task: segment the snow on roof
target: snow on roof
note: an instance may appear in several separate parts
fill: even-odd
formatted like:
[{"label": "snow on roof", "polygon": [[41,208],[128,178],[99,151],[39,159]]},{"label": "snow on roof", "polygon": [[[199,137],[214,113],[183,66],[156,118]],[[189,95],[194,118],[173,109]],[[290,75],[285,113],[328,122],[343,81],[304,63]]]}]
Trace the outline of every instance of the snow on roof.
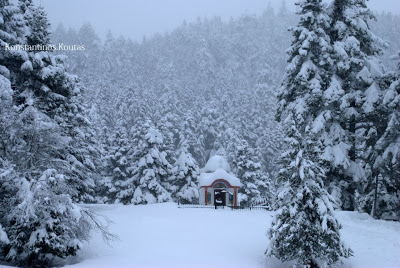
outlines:
[{"label": "snow on roof", "polygon": [[239,187],[242,186],[242,185],[239,179],[232,174],[221,168],[217,168],[214,172],[207,173],[203,173],[198,177],[199,185],[200,187],[205,186],[210,186],[215,180],[222,179],[228,181],[231,186],[235,186]]},{"label": "snow on roof", "polygon": [[226,172],[230,172],[231,170],[229,164],[225,158],[219,155],[215,155],[209,159],[203,170],[205,172],[213,172],[220,168],[226,171]]}]

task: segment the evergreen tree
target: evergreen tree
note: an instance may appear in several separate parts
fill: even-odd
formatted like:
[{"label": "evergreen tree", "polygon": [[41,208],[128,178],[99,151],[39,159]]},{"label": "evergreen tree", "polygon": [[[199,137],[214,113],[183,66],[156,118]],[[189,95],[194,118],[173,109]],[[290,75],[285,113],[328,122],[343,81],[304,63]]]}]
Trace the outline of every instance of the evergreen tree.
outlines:
[{"label": "evergreen tree", "polygon": [[127,135],[125,129],[120,125],[115,134],[111,138],[109,151],[107,153],[108,155],[104,158],[107,162],[106,170],[106,176],[101,183],[105,188],[104,197],[106,198],[106,202],[111,203],[122,203],[126,204],[130,203],[134,189],[133,183],[126,184],[125,181],[132,177],[129,171],[129,165],[130,155],[129,157],[130,148]]},{"label": "evergreen tree", "polygon": [[[364,158],[370,171],[369,178],[364,185],[364,195],[359,197],[364,211],[370,211],[372,216],[379,218],[383,216],[392,219],[398,218],[400,216],[398,208],[400,207],[399,198],[400,192],[399,173],[400,122],[399,123],[400,113],[399,109],[400,99],[399,73],[400,67],[400,63],[397,70],[386,74],[381,78],[373,88],[378,91],[372,92],[371,87],[367,90],[369,94],[364,103],[364,107],[372,106],[371,112],[366,113],[367,124],[363,133],[364,143]],[[374,96],[370,95],[374,92]],[[381,88],[386,90],[379,90]]]},{"label": "evergreen tree", "polygon": [[196,121],[196,117],[191,111],[187,111],[184,115],[182,122],[179,127],[179,147],[187,147],[188,152],[196,159],[205,159],[204,152],[200,137],[198,135],[199,127]]},{"label": "evergreen tree", "polygon": [[[136,160],[132,168],[133,180],[136,188],[133,195],[132,203],[137,204],[146,204],[166,202],[171,200],[170,190],[171,186],[170,184],[171,166],[166,158],[166,154],[164,150],[163,137],[161,133],[156,129],[152,127],[150,122],[146,122],[143,126],[144,135],[142,135],[135,152],[133,156]],[[130,183],[129,179],[126,183]]]},{"label": "evergreen tree", "polygon": [[200,173],[198,165],[194,159],[187,150],[186,147],[183,147],[179,156],[174,165],[172,169],[172,192],[173,192],[172,196],[174,200],[180,203],[187,204],[193,204],[198,202],[199,195],[197,183],[197,179]]},{"label": "evergreen tree", "polygon": [[[80,102],[80,97],[83,90],[77,77],[68,73],[63,57],[53,55],[47,51],[35,51],[26,55],[26,57],[16,62],[22,65],[19,69],[15,68],[11,70],[16,74],[13,83],[17,89],[15,93],[17,97],[14,101],[19,110],[26,134],[21,133],[21,137],[32,137],[31,129],[37,129],[42,126],[47,128],[46,124],[39,123],[43,120],[51,122],[58,130],[58,134],[67,138],[63,139],[54,137],[59,142],[70,141],[66,144],[60,144],[51,150],[53,157],[49,159],[59,163],[55,166],[51,166],[66,175],[71,186],[70,193],[76,201],[94,202],[93,194],[96,159],[98,155],[98,148],[88,119],[86,110]],[[30,5],[25,14],[32,14],[26,22],[30,34],[35,33],[35,41],[45,45],[49,43],[49,26],[45,13],[39,8]],[[27,34],[25,42],[29,42],[31,36]],[[38,174],[49,167],[41,167]],[[48,131],[52,136],[56,136],[56,132]],[[45,142],[37,146],[47,146]],[[27,145],[31,143],[24,141]]]},{"label": "evergreen tree", "polygon": [[[267,63],[258,74],[258,77],[255,89],[252,98],[253,100],[251,104],[252,110],[256,112],[252,116],[258,118],[258,120],[253,120],[254,123],[248,125],[249,132],[258,133],[257,137],[252,137],[251,140],[255,140],[253,147],[258,150],[262,157],[262,163],[268,173],[272,174],[276,172],[276,160],[282,149],[282,130],[281,125],[275,120],[274,116],[277,106],[277,98],[275,89],[278,85],[277,71],[272,68]],[[267,128],[263,127],[266,125],[270,126]]]},{"label": "evergreen tree", "polygon": [[268,182],[266,182],[267,176],[263,174],[260,163],[257,159],[254,149],[250,148],[246,142],[242,142],[242,144],[237,148],[236,157],[234,158],[233,165],[235,166],[236,172],[235,174],[240,180],[244,187],[239,188],[239,192],[241,195],[240,204],[245,206],[252,205],[260,204],[265,202],[269,196],[268,192],[269,192]]},{"label": "evergreen tree", "polygon": [[53,44],[62,43],[63,39],[67,39],[67,30],[63,24],[61,23],[59,23],[56,28],[52,31],[51,36],[51,40]]},{"label": "evergreen tree", "polygon": [[[71,194],[78,192],[79,182],[90,180],[92,176],[83,168],[90,163],[90,156],[85,150],[91,143],[84,138],[90,133],[86,128],[86,119],[83,107],[79,101],[81,91],[77,78],[67,73],[62,57],[55,56],[46,51],[2,50],[0,52],[0,131],[2,135],[0,161],[0,214],[5,216],[0,218],[0,223],[7,234],[9,242],[1,244],[0,257],[1,261],[10,261],[20,266],[43,267],[54,266],[56,259],[74,255],[81,246],[81,241],[87,238],[95,217],[72,203]],[[33,33],[44,42],[48,42],[48,24],[43,10],[37,9],[28,1],[14,1],[0,0],[0,45],[27,45]],[[28,16],[33,9],[39,12],[34,16]],[[82,195],[87,193],[89,189],[84,189]],[[35,19],[42,24],[34,24]]]},{"label": "evergreen tree", "polygon": [[54,170],[48,169],[36,180],[32,180],[29,182],[25,179],[9,182],[14,184],[18,189],[17,195],[13,198],[15,207],[11,207],[7,214],[7,219],[10,223],[8,227],[9,241],[3,249],[6,256],[6,259],[24,267],[48,267],[54,264],[57,258],[64,258],[71,255],[76,255],[77,251],[82,247],[83,240],[87,240],[90,232],[91,224],[87,216],[82,209],[73,203],[69,195],[65,193],[65,178]]},{"label": "evergreen tree", "polygon": [[[324,187],[323,181],[324,177],[324,171],[313,161],[317,156],[295,148],[284,153],[286,159],[282,162],[288,166],[283,170],[279,174],[282,187],[278,196],[279,209],[277,214],[268,233],[270,239],[270,243],[266,253],[270,256],[275,256],[282,261],[290,261],[295,260],[297,265],[310,265],[310,267],[319,267],[320,260],[329,265],[338,262],[341,257],[348,257],[352,255],[352,251],[342,243],[339,231],[341,227],[334,215],[329,196]],[[294,147],[300,147],[297,139],[293,139],[291,145]],[[297,130],[293,127],[293,138]]]},{"label": "evergreen tree", "polygon": [[[337,0],[332,2],[331,11],[332,18],[330,34],[334,52],[334,66],[331,87],[325,94],[332,94],[327,98],[334,99],[336,106],[329,115],[337,125],[334,133],[339,140],[339,144],[329,147],[330,151],[325,151],[324,156],[327,161],[332,163],[328,176],[330,181],[336,180],[336,189],[338,189],[342,208],[352,210],[359,209],[359,204],[355,201],[355,196],[364,192],[359,186],[364,184],[366,176],[361,155],[365,149],[362,144],[364,140],[359,133],[369,123],[365,116],[373,111],[373,102],[381,90],[376,82],[384,72],[384,68],[375,57],[380,54],[383,42],[372,33],[367,22],[375,17],[367,7],[366,0]],[[368,95],[373,98],[368,100]]]},{"label": "evergreen tree", "polygon": [[11,128],[15,120],[16,115],[12,103],[12,98],[13,92],[10,81],[7,77],[9,74],[8,70],[3,66],[0,65],[0,70],[4,71],[0,75],[0,136],[2,137],[0,140],[0,161],[3,160],[2,157],[6,157],[7,154],[10,150],[10,145],[12,137],[11,132]]},{"label": "evergreen tree", "polygon": [[33,1],[31,0],[20,0],[18,1],[19,3],[19,7],[21,11],[22,15],[23,14],[28,11],[29,7],[33,5]]},{"label": "evergreen tree", "polygon": [[326,32],[330,25],[329,17],[321,0],[302,0],[297,3],[299,7],[300,23],[291,29],[294,39],[291,46],[288,50],[289,62],[279,94],[279,104],[277,118],[285,124],[286,141],[288,149],[282,156],[279,178],[283,186],[278,196],[279,209],[275,219],[269,231],[270,243],[266,253],[270,256],[274,256],[283,261],[295,260],[297,265],[309,265],[313,267],[318,267],[318,262],[323,261],[330,265],[339,261],[341,257],[347,257],[351,255],[351,251],[344,246],[341,240],[339,231],[341,227],[334,215],[330,197],[324,187],[325,172],[321,164],[319,144],[321,139],[319,130],[325,126],[320,121],[321,103],[321,98],[329,80],[329,70],[332,63],[330,56],[330,39]]},{"label": "evergreen tree", "polygon": [[[15,166],[11,163],[3,158],[4,156],[0,155],[0,208],[0,215],[6,215],[15,205],[12,201],[16,194],[16,189],[13,184],[13,182],[18,181],[19,175],[15,170]],[[0,238],[0,259],[4,260],[5,258],[3,250],[5,246],[10,243],[7,235],[9,223],[6,217],[0,217]]]},{"label": "evergreen tree", "polygon": [[30,32],[27,38],[27,45],[46,45],[50,43],[50,24],[47,18],[47,15],[42,6],[38,7],[30,4],[25,12],[25,18],[27,22]]}]

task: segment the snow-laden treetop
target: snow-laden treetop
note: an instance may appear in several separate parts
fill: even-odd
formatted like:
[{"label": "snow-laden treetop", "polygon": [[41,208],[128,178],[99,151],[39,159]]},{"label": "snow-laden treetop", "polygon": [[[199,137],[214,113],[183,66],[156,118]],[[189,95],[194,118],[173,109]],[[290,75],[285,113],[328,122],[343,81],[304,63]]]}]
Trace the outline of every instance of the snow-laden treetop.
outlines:
[{"label": "snow-laden treetop", "polygon": [[238,186],[238,187],[242,186],[240,181],[234,174],[230,173],[231,169],[229,164],[225,158],[219,155],[215,155],[209,159],[206,165],[203,170],[203,173],[199,177],[198,181],[200,187],[205,186],[210,186],[213,182],[217,180],[222,179],[228,182],[232,186]]},{"label": "snow-laden treetop", "polygon": [[220,168],[226,171],[226,172],[230,172],[231,170],[230,166],[226,159],[223,157],[219,155],[214,155],[216,156],[211,157],[206,164],[203,170],[205,172],[213,172]]},{"label": "snow-laden treetop", "polygon": [[145,136],[145,138],[149,143],[154,144],[154,143],[161,144],[163,143],[163,137],[161,133],[156,129],[152,128],[150,128],[148,132]]}]

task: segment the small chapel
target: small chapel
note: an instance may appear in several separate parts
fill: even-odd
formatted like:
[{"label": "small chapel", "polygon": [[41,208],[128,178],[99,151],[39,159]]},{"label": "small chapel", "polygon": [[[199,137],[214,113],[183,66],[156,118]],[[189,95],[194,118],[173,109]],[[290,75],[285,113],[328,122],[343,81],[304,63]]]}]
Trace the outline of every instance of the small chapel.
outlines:
[{"label": "small chapel", "polygon": [[204,205],[227,206],[237,208],[238,204],[238,190],[242,185],[240,181],[231,171],[229,164],[225,158],[219,155],[215,155],[209,159],[198,179],[199,183],[199,203]]}]

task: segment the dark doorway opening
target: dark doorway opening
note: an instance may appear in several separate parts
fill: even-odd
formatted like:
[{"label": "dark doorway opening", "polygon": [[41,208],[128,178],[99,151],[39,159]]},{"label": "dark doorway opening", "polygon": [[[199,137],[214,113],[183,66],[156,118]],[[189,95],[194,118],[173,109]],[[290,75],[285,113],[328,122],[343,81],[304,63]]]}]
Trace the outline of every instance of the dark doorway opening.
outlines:
[{"label": "dark doorway opening", "polygon": [[223,189],[216,189],[214,192],[215,206],[226,206],[226,191]]}]

